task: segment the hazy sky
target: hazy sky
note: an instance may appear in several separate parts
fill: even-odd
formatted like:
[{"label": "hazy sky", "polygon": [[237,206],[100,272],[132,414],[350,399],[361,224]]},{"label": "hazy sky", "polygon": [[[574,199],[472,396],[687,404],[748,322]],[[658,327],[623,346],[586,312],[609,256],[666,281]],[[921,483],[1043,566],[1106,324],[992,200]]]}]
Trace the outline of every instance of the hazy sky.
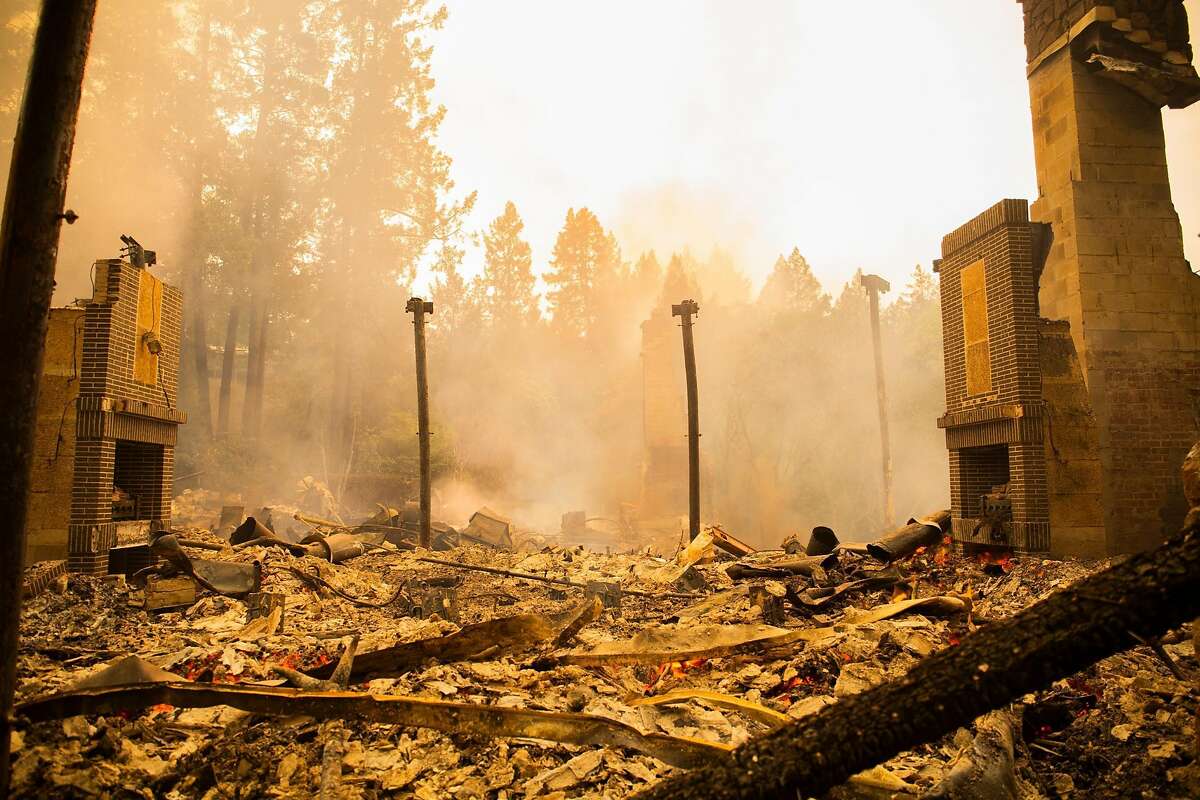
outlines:
[{"label": "hazy sky", "polygon": [[[433,42],[437,100],[450,109],[441,134],[460,189],[480,191],[473,227],[480,230],[512,199],[525,219],[537,269],[544,267],[568,206],[586,205],[617,233],[630,259],[651,245],[662,255],[689,242],[705,252],[716,241],[732,249],[758,286],[778,253],[798,246],[833,293],[859,266],[901,284],[918,261],[928,266],[945,234],[1003,197],[1037,197],[1020,5],[1012,0],[862,0],[852,3],[776,0],[734,3],[711,0],[507,1],[449,0],[450,20]],[[1200,103],[1187,110],[1166,112],[1173,189],[1193,267],[1200,268]],[[1187,0],[1194,31],[1200,18],[1200,0]],[[468,253],[468,272],[478,268],[479,253]]]}]

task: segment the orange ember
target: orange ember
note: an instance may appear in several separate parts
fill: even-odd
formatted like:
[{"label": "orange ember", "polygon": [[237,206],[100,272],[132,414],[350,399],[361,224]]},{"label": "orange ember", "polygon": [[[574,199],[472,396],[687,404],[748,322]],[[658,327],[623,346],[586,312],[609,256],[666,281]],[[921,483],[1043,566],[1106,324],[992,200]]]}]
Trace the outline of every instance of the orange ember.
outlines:
[{"label": "orange ember", "polygon": [[654,674],[645,687],[647,691],[651,690],[663,677],[669,674],[676,678],[683,678],[688,672],[696,669],[707,663],[707,659],[701,658],[691,659],[691,660],[671,662],[664,662],[657,667]]}]

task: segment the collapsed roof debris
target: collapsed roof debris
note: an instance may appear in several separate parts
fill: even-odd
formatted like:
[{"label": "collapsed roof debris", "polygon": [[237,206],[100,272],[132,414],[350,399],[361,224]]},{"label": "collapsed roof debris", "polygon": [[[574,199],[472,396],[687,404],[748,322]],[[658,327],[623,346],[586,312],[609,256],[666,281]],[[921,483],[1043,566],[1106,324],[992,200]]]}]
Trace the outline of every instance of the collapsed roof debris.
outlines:
[{"label": "collapsed roof debris", "polygon": [[[936,514],[880,540],[901,545],[878,558],[819,529],[808,543],[817,556],[749,549],[728,533],[705,530],[670,560],[646,554],[603,554],[561,544],[511,551],[468,541],[435,559],[411,548],[412,529],[393,544],[376,532],[371,545],[342,560],[318,533],[305,546],[248,519],[240,545],[198,526],[157,537],[152,548],[200,598],[185,608],[146,611],[144,591],[122,576],[73,576],[27,603],[22,636],[14,789],[18,795],[105,796],[125,792],[171,797],[548,797],[761,797],[796,787],[837,797],[1119,797],[1131,780],[1163,797],[1190,797],[1200,779],[1191,750],[1198,664],[1190,636],[1153,637],[1200,609],[1178,589],[1197,566],[1197,534],[1073,585],[1106,565],[986,553],[969,558],[953,550]],[[230,574],[261,569],[261,585],[249,594],[221,592],[183,549],[199,545]],[[1133,583],[1165,574],[1141,604],[1127,603]],[[454,614],[429,613],[424,595],[453,599]],[[705,589],[677,591],[679,576],[690,570]],[[212,529],[230,526],[211,508]]]}]

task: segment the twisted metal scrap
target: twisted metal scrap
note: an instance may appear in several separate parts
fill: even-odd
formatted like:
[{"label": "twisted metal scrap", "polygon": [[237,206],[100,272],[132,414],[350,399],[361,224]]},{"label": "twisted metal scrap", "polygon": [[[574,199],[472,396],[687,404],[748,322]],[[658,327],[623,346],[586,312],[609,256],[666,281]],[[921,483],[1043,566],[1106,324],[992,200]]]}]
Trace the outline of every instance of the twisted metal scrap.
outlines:
[{"label": "twisted metal scrap", "polygon": [[1200,614],[1200,518],[1192,514],[1189,528],[1158,549],[1137,555],[1054,594],[1022,612],[964,639],[961,644],[926,658],[904,678],[842,700],[809,717],[754,740],[696,770],[672,777],[636,795],[637,800],[732,800],[820,796],[858,772],[881,763],[905,749],[936,740],[988,712],[1138,643],[1137,639],[1157,636]]}]

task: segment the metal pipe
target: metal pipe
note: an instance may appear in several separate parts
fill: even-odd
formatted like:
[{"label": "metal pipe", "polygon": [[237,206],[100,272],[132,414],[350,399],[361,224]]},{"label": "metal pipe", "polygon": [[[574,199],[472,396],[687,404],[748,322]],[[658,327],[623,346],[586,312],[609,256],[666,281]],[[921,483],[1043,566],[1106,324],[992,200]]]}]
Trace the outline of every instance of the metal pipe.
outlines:
[{"label": "metal pipe", "polygon": [[672,306],[672,315],[681,317],[688,410],[689,480],[689,538],[693,541],[698,535],[700,530],[699,447],[697,384],[692,322],[693,315],[698,315],[699,307],[695,301],[689,299]]},{"label": "metal pipe", "polygon": [[39,380],[42,370],[49,308],[52,296],[61,221],[73,222],[77,215],[63,208],[83,79],[97,0],[44,0],[33,46],[16,135],[0,231],[0,375],[0,492],[0,621],[0,798],[9,796],[11,733],[21,606],[25,532],[33,455]]},{"label": "metal pipe", "polygon": [[430,442],[425,334],[425,313],[433,314],[433,303],[414,296],[407,302],[406,311],[413,313],[417,392],[420,484],[420,517],[419,546],[429,549],[431,541],[431,487],[430,464]]},{"label": "metal pipe", "polygon": [[867,290],[870,302],[870,319],[873,345],[877,390],[878,410],[881,444],[884,502],[884,516],[883,525],[885,530],[891,527],[894,523],[893,471],[890,450],[890,440],[886,390],[882,355],[879,310],[879,294],[890,290],[890,283],[878,275],[862,275],[861,280],[862,286]]}]

